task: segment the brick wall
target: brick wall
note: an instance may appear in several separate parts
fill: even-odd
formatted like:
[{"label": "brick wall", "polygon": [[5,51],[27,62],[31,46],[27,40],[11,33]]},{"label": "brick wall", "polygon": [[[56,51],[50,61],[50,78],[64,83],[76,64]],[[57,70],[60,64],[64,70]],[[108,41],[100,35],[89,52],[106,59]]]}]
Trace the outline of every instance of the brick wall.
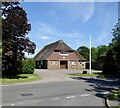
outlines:
[{"label": "brick wall", "polygon": [[59,68],[60,62],[59,61],[51,60],[49,61],[48,62],[48,69],[59,69],[60,67]]}]

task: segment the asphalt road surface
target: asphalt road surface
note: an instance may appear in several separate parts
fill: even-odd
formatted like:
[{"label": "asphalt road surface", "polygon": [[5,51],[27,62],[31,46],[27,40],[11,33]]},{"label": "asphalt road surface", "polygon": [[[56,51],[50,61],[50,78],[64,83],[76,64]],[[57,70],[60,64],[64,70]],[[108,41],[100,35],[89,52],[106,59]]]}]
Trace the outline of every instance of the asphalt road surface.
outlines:
[{"label": "asphalt road surface", "polygon": [[63,81],[52,81],[48,80],[48,82],[44,83],[40,83],[40,82],[24,84],[13,85],[3,86],[2,89],[2,106],[105,106],[104,101],[104,95],[107,91],[108,92],[114,88],[113,85],[117,84],[115,81],[114,83],[112,82],[111,84],[111,80],[109,81],[97,79],[89,78],[81,78],[71,77],[71,80],[69,80],[70,78]]},{"label": "asphalt road surface", "polygon": [[65,81],[63,82],[50,83],[38,84],[40,83],[34,84],[36,83],[32,84],[25,85],[27,84],[22,85],[6,86],[5,86],[2,88],[3,92],[3,98],[2,96],[3,102],[3,106],[40,106],[104,106],[104,103],[102,98],[96,96],[96,92],[94,91],[92,91],[92,87],[88,85],[88,84],[83,81]]}]

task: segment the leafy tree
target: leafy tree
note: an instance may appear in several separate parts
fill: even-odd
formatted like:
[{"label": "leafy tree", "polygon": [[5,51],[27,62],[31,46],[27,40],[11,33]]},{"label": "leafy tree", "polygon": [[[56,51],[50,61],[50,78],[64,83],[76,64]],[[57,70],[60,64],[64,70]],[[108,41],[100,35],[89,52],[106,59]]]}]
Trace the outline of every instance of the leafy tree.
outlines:
[{"label": "leafy tree", "polygon": [[112,40],[112,45],[115,46],[119,44],[120,44],[120,19],[119,19],[117,24],[115,26],[115,28],[114,28],[112,33],[114,37]]},{"label": "leafy tree", "polygon": [[108,51],[109,47],[105,45],[101,45],[97,47],[98,52],[97,50],[97,56],[99,56],[103,54]]},{"label": "leafy tree", "polygon": [[91,49],[92,55],[91,53],[92,59],[92,60],[90,61],[95,62],[97,57],[97,52],[98,52],[97,48],[93,47]]},{"label": "leafy tree", "polygon": [[118,68],[117,67],[115,58],[114,53],[115,55],[114,50],[109,50],[106,55],[105,62],[105,64],[103,66],[103,73],[106,74],[113,74],[118,72]]},{"label": "leafy tree", "polygon": [[120,73],[120,20],[119,18],[118,22],[113,30],[113,33],[112,31],[114,38],[112,40],[113,50],[114,48],[115,55],[117,66],[119,70]]},{"label": "leafy tree", "polygon": [[114,38],[112,39],[112,43],[110,45],[111,48],[108,52],[106,56],[105,63],[104,67],[103,65],[104,69],[103,67],[103,73],[109,73],[110,75],[110,73],[114,74],[119,73],[120,75],[120,20],[118,20],[118,22],[113,30],[112,35],[113,33]]},{"label": "leafy tree", "polygon": [[35,43],[30,41],[31,40],[27,37],[26,36],[29,32],[31,30],[31,26],[28,22],[27,15],[23,8],[18,5],[20,5],[19,2],[2,2],[2,45],[3,43],[2,47],[3,51],[2,56],[2,61],[3,67],[2,65],[3,71],[3,75],[8,74],[17,74],[18,71],[16,63],[17,64],[18,59],[22,60],[24,57],[24,53],[26,52],[31,53],[33,54],[36,47]]},{"label": "leafy tree", "polygon": [[77,51],[87,60],[89,60],[89,48],[85,46],[82,46],[78,48]]}]

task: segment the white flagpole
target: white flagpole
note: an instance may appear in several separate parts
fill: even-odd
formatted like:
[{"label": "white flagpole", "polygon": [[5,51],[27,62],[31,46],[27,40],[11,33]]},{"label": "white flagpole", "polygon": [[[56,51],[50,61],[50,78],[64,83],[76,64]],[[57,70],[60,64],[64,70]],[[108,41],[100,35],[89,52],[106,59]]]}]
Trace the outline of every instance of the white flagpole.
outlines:
[{"label": "white flagpole", "polygon": [[89,57],[89,61],[90,63],[89,62],[90,68],[89,66],[90,70],[90,75],[91,73],[91,34],[90,36],[90,49],[89,53],[90,52]]}]

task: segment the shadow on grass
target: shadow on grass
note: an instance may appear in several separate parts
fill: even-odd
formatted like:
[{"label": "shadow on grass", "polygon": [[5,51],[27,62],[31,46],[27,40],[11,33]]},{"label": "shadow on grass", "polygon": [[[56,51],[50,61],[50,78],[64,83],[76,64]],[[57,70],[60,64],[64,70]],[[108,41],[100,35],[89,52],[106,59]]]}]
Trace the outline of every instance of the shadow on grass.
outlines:
[{"label": "shadow on grass", "polygon": [[18,79],[22,78],[23,79],[28,78],[28,76],[24,76],[16,75],[9,75],[1,77],[4,79],[4,78],[13,79]]},{"label": "shadow on grass", "polygon": [[112,78],[108,79],[110,78],[106,79],[95,78],[81,77],[76,77],[72,76],[71,78],[77,80],[82,80],[86,82],[87,82],[88,85],[92,87],[92,89],[86,89],[88,88],[84,89],[89,92],[95,91],[93,92],[97,93],[94,95],[100,98],[103,98],[107,95],[104,93],[111,92],[114,90],[116,90],[120,89],[120,79],[119,78],[113,79],[115,78]]}]

